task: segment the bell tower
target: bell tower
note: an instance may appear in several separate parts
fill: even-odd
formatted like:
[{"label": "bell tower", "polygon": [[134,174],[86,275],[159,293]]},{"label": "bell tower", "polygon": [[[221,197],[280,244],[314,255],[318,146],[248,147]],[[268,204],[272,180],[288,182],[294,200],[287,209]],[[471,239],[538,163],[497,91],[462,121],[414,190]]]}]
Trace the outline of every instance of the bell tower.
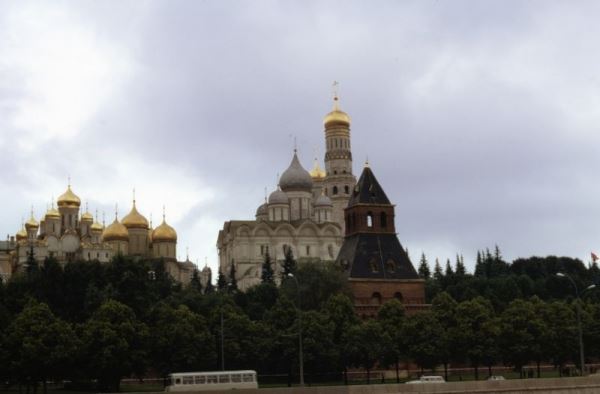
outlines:
[{"label": "bell tower", "polygon": [[333,206],[333,221],[338,223],[344,230],[344,210],[347,206],[351,196],[356,180],[352,170],[352,160],[350,130],[350,117],[340,109],[337,89],[338,83],[334,81],[334,92],[333,96],[334,106],[332,111],[325,116],[324,122],[326,149],[324,161],[325,163],[326,175],[323,181],[323,188],[325,195],[330,198]]}]

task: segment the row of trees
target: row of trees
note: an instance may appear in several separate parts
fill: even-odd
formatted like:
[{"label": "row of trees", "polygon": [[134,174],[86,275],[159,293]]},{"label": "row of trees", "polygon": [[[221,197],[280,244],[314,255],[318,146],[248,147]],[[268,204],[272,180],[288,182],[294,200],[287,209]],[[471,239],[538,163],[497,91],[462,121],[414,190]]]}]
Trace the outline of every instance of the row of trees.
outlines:
[{"label": "row of trees", "polygon": [[[272,263],[267,259],[263,265],[263,283],[243,293],[236,290],[236,283],[222,275],[217,286],[203,288],[196,276],[185,289],[170,279],[161,261],[131,259],[118,255],[109,265],[92,262],[73,262],[62,267],[50,258],[42,266],[16,276],[0,287],[0,328],[4,334],[0,340],[0,370],[2,380],[35,386],[48,380],[66,379],[83,383],[97,381],[101,390],[118,390],[120,378],[128,376],[162,376],[177,371],[225,369],[255,369],[261,374],[287,374],[290,381],[298,368],[298,306],[301,311],[305,370],[309,381],[323,371],[340,374],[350,368],[362,368],[369,374],[374,366],[400,368],[411,361],[424,369],[460,364],[472,366],[477,376],[480,369],[506,363],[518,369],[531,362],[550,362],[557,366],[577,359],[575,300],[564,296],[571,291],[564,278],[556,278],[547,266],[546,285],[557,279],[562,291],[557,298],[524,297],[522,293],[489,298],[481,297],[481,290],[497,279],[514,276],[510,273],[497,277],[481,277],[454,269],[436,277],[434,272],[427,281],[429,289],[435,288],[431,309],[407,317],[401,304],[394,300],[382,306],[377,319],[359,321],[356,317],[347,284],[341,272],[331,264],[296,264],[290,253],[284,265],[280,286],[276,286]],[[589,291],[582,306],[587,357],[600,358],[600,305]],[[569,272],[579,281],[587,280],[585,276],[577,277],[566,259],[556,272]],[[453,297],[452,290],[464,287],[469,291],[456,292],[463,298]],[[288,274],[296,277],[299,287]]]}]

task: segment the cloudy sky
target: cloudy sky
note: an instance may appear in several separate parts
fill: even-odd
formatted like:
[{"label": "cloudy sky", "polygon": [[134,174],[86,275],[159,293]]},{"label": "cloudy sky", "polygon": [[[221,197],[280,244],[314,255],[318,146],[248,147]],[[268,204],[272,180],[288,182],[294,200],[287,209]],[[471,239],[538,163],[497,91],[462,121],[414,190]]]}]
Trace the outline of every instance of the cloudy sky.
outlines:
[{"label": "cloudy sky", "polygon": [[396,208],[396,228],[415,262],[423,250],[431,260],[463,254],[470,268],[477,250],[498,244],[507,259],[537,255],[567,255],[588,260],[589,251],[600,249],[600,29],[597,23],[600,7],[597,1],[216,1],[0,1],[0,233],[15,234],[32,204],[38,220],[50,202],[66,189],[69,175],[75,192],[112,222],[116,203],[121,217],[129,211],[134,187],[140,211],[158,224],[165,204],[167,221],[178,230],[178,255],[184,259],[188,245],[191,260],[217,267],[216,237],[225,220],[253,218],[255,209],[276,185],[276,176],[290,164],[295,135],[302,164],[309,169],[316,154],[322,159],[324,151],[323,116],[331,110],[331,82],[340,81],[341,107],[352,116],[354,171],[358,176],[366,157]]}]

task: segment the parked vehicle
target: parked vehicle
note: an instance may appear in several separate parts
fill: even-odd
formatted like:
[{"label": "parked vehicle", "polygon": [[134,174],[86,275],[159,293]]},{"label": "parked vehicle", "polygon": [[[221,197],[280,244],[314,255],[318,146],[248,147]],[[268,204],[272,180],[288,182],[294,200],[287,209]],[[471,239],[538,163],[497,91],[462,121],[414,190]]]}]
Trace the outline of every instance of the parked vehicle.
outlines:
[{"label": "parked vehicle", "polygon": [[173,373],[169,375],[169,384],[164,391],[170,392],[173,391],[201,391],[258,388],[256,376],[256,371],[250,370],[242,370],[240,371],[197,372],[177,373]]},{"label": "parked vehicle", "polygon": [[440,376],[424,376],[426,375],[422,376],[417,380],[412,380],[405,383],[409,384],[428,384],[445,383],[444,377]]},{"label": "parked vehicle", "polygon": [[488,381],[500,381],[507,380],[503,377],[505,376],[497,375],[492,375],[487,378]]}]

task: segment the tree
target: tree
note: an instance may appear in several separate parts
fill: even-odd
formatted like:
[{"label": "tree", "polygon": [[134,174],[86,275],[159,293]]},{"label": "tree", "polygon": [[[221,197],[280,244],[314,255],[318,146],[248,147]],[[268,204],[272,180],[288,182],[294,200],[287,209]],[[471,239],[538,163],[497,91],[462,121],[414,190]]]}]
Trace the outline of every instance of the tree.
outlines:
[{"label": "tree", "polygon": [[43,384],[44,393],[46,393],[46,382],[48,378],[61,378],[66,376],[68,367],[75,356],[78,346],[78,340],[69,324],[55,317],[46,304],[31,301],[9,326],[4,343],[9,361],[8,367],[13,375],[19,382],[36,386],[40,380]]},{"label": "tree", "polygon": [[229,277],[228,290],[229,292],[234,293],[238,291],[237,281],[236,276],[236,268],[235,263],[232,262],[230,269]]},{"label": "tree", "polygon": [[459,256],[457,253],[456,259],[456,263],[455,272],[458,277],[464,277],[466,274],[466,268],[464,264],[464,259],[462,255]]},{"label": "tree", "polygon": [[99,389],[104,390],[119,391],[120,381],[122,377],[135,373],[142,374],[145,366],[148,332],[147,326],[137,320],[132,309],[116,300],[109,300],[101,306],[85,324],[81,333],[83,352],[83,357],[88,368],[88,375],[98,380]]},{"label": "tree", "polygon": [[383,363],[387,365],[394,364],[396,372],[396,380],[399,384],[399,364],[401,359],[406,353],[404,341],[401,335],[401,328],[404,323],[405,317],[405,309],[401,302],[395,299],[392,299],[384,304],[380,309],[378,313],[378,319],[380,322],[384,333],[387,334],[390,339],[390,345],[385,347]]},{"label": "tree", "polygon": [[436,258],[433,277],[436,281],[441,282],[444,276],[438,259]]},{"label": "tree", "polygon": [[36,274],[39,270],[39,268],[36,258],[35,260],[35,256],[33,244],[31,244],[30,249],[27,253],[26,268],[27,266],[26,271],[28,275],[32,275]]},{"label": "tree", "polygon": [[195,268],[191,279],[189,284],[189,288],[200,293],[202,292],[202,285],[199,276],[199,271]]},{"label": "tree", "polygon": [[440,354],[441,344],[440,339],[443,329],[431,311],[423,311],[407,317],[405,323],[402,327],[402,336],[405,340],[404,345],[408,350],[408,354],[415,363],[423,369],[433,369],[440,361]]},{"label": "tree", "polygon": [[418,272],[419,276],[424,279],[428,279],[431,277],[431,273],[428,264],[424,251],[421,256]]},{"label": "tree", "polygon": [[450,277],[454,276],[454,272],[450,263],[450,259],[447,259],[446,263],[445,272],[445,277],[451,278]]},{"label": "tree", "polygon": [[150,357],[153,366],[164,376],[171,372],[184,371],[209,370],[213,368],[216,360],[215,341],[204,318],[192,312],[184,305],[174,308],[161,302],[154,309],[150,317],[150,345]]},{"label": "tree", "polygon": [[382,359],[384,354],[385,348],[391,341],[388,335],[383,330],[380,323],[376,320],[368,320],[359,324],[350,327],[346,334],[344,351],[347,355],[351,365],[360,368],[364,368],[367,372],[367,384],[370,384],[370,372],[376,362]]},{"label": "tree", "polygon": [[208,277],[205,289],[205,294],[213,294],[215,290],[214,286],[212,283],[212,273],[210,273],[210,274]]},{"label": "tree", "polygon": [[274,283],[274,273],[269,253],[267,251],[262,265],[261,278],[262,283]]},{"label": "tree", "polygon": [[333,341],[338,350],[339,364],[344,368],[344,380],[347,385],[347,367],[350,366],[350,362],[343,348],[345,344],[345,333],[352,327],[359,323],[358,319],[354,310],[354,306],[350,298],[344,294],[335,294],[330,297],[324,308],[329,318],[334,323],[333,336]]},{"label": "tree", "polygon": [[297,269],[297,263],[295,259],[294,258],[292,248],[288,246],[285,251],[285,255],[284,260],[282,274],[282,279],[284,279],[290,274],[295,274]]},{"label": "tree", "polygon": [[222,271],[219,270],[219,272],[217,282],[217,288],[219,292],[222,292],[226,290],[227,286],[227,280],[225,277],[225,276]]}]

